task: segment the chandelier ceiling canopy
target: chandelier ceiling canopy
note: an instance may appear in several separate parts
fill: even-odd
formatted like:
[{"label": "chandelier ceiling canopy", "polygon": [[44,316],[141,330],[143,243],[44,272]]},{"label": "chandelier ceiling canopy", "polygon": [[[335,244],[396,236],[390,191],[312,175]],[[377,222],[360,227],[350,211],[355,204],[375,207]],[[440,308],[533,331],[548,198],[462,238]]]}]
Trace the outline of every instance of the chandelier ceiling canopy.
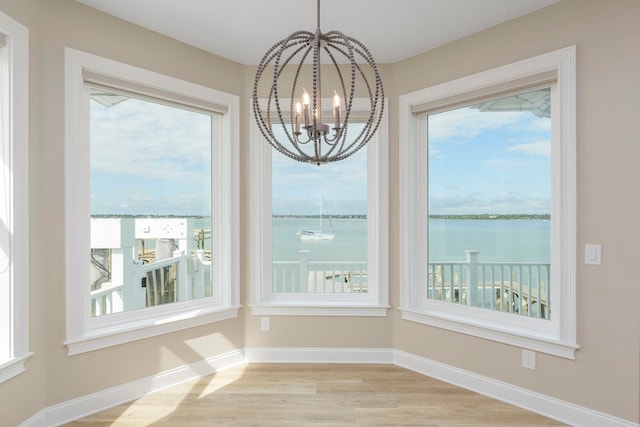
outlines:
[{"label": "chandelier ceiling canopy", "polygon": [[[382,82],[374,60],[366,46],[357,40],[338,31],[320,32],[320,0],[317,0],[317,27],[315,32],[297,31],[272,46],[266,53],[257,68],[254,84],[252,104],[254,115],[261,133],[277,151],[297,161],[319,165],[345,159],[359,150],[373,137],[381,121],[384,109],[384,92]],[[369,100],[363,108],[358,107],[358,113],[365,111],[364,117],[356,113],[355,102],[359,96]],[[325,88],[322,84],[322,76],[331,81],[336,87]],[[267,94],[258,94],[263,85],[263,78],[269,86]],[[349,126],[361,122],[363,126]],[[321,56],[326,61],[323,67]]]}]

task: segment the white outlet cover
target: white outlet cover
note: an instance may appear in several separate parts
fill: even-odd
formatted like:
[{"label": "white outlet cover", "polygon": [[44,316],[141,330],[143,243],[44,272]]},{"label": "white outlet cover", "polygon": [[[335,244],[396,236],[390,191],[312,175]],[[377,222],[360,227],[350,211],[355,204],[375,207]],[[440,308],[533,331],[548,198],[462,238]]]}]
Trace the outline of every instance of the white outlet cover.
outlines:
[{"label": "white outlet cover", "polygon": [[523,349],[522,352],[522,367],[534,370],[536,369],[536,354],[534,351]]},{"label": "white outlet cover", "polygon": [[597,265],[601,265],[601,245],[597,244],[585,244],[585,264]]},{"label": "white outlet cover", "polygon": [[261,331],[269,331],[270,329],[270,318],[268,317],[261,317]]}]

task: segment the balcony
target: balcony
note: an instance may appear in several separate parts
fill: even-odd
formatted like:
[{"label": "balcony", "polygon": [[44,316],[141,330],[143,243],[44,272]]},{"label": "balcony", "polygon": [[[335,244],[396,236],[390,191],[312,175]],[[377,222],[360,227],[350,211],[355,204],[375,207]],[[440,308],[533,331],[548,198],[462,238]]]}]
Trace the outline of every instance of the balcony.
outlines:
[{"label": "balcony", "polygon": [[91,284],[91,316],[98,316],[174,302],[185,301],[211,295],[212,290],[211,253],[204,249],[206,230],[194,230],[194,218],[91,218]]},{"label": "balcony", "polygon": [[[92,223],[92,264],[98,271],[98,277],[91,285],[91,308],[93,317],[139,308],[193,299],[211,295],[211,252],[204,249],[206,230],[194,230],[192,218],[93,218]],[[466,251],[466,262],[432,262],[428,264],[426,298],[457,304],[467,305],[542,319],[550,319],[550,263],[479,262],[479,251]],[[335,294],[368,293],[367,263],[348,261],[309,261],[309,250],[300,250],[296,261],[274,261],[272,265],[273,293],[310,293]],[[146,248],[145,242],[154,239],[154,249]],[[167,247],[168,241],[175,242]]]},{"label": "balcony", "polygon": [[543,319],[550,319],[550,263],[524,263],[496,262],[486,263],[478,261],[479,252],[468,250],[466,262],[434,262],[428,264],[427,298],[459,304],[468,305]]},{"label": "balcony", "polygon": [[309,250],[299,250],[299,260],[293,261],[273,261],[272,276],[273,292],[285,292],[328,293],[364,293],[368,292],[367,283],[367,262],[329,262],[309,261]]},{"label": "balcony", "polygon": [[[467,251],[467,262],[434,262],[428,264],[427,298],[458,304],[468,305],[542,319],[550,319],[550,263],[500,262],[483,263],[478,261],[479,251]],[[294,261],[274,261],[272,265],[273,293],[342,293],[367,292],[367,263],[342,261],[328,262],[309,261],[309,251],[300,250],[299,259]]]}]

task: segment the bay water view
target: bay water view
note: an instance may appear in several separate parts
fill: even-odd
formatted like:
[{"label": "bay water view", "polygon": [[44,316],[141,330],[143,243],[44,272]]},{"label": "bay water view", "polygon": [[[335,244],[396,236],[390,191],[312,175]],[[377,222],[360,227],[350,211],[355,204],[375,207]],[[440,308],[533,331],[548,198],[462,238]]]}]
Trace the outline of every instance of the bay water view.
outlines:
[{"label": "bay water view", "polygon": [[[446,215],[429,217],[429,268],[427,282],[430,298],[477,306],[504,307],[514,312],[548,319],[550,247],[550,222],[547,215]],[[322,218],[318,215],[273,215],[272,222],[273,291],[278,292],[328,292],[335,293],[368,292],[367,219],[364,215],[342,215]],[[136,275],[135,283],[146,278],[146,297],[141,294],[136,306],[149,306],[175,301],[185,293],[188,299],[211,295],[211,260],[217,256],[211,252],[211,238],[217,234],[211,227],[211,217],[192,216],[185,222],[186,217],[120,216],[155,238],[135,237],[144,241],[140,254],[136,254],[143,262],[131,266],[131,274]],[[95,316],[112,312],[114,293],[124,292],[124,277],[114,277],[122,268],[111,269],[113,260],[124,255],[125,247],[113,249],[114,259],[103,245],[92,248],[92,309]],[[179,231],[184,223],[191,224],[194,241],[181,231],[178,237],[159,238],[155,235],[177,226]],[[193,271],[194,276],[178,277],[178,272],[187,270],[184,263],[195,258],[198,268]],[[312,230],[331,237],[307,240],[300,230]],[[179,291],[177,283],[193,283],[193,296],[185,289]],[[470,283],[479,283],[483,292],[466,293]],[[94,220],[110,221],[115,218],[103,217]],[[178,248],[178,239],[183,250],[172,252]],[[165,247],[172,240],[171,251]],[[194,249],[185,253],[187,247]]]},{"label": "bay water view", "polygon": [[[429,257],[432,262],[462,262],[466,260],[466,250],[479,251],[479,260],[483,262],[525,262],[546,263],[550,262],[550,231],[551,221],[544,219],[433,219],[429,219]],[[361,216],[324,219],[324,232],[332,230],[335,235],[334,240],[301,240],[297,232],[302,229],[320,229],[320,218],[313,216],[274,216],[272,221],[273,261],[298,261],[300,250],[309,250],[309,260],[320,261],[344,261],[367,262],[367,219]],[[210,230],[211,221],[209,217],[195,217],[193,228]],[[211,236],[207,234],[204,244],[204,249],[211,250]],[[154,249],[154,241],[149,241],[147,248]]]},{"label": "bay water view", "polygon": [[[464,261],[466,257],[465,249],[479,251],[479,260],[485,262],[550,262],[550,221],[545,219],[429,219],[429,259],[438,262],[448,261],[453,262]],[[293,261],[298,259],[298,250],[310,250],[309,259],[316,261],[367,261],[367,221],[363,218],[335,218],[331,220],[335,236],[334,240],[306,241],[302,240],[296,234],[298,230],[305,228],[319,228],[319,218],[309,217],[273,217],[273,261]],[[325,232],[328,225],[325,218]]]}]

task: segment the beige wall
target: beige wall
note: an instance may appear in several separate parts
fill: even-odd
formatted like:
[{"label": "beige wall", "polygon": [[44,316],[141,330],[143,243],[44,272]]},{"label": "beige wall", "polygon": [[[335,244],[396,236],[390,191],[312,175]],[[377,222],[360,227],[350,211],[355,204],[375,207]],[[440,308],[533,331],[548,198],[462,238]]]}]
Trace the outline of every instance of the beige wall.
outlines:
[{"label": "beige wall", "polygon": [[[45,339],[46,335],[45,324],[46,320],[44,298],[31,287],[29,303],[30,349],[34,354],[27,363],[27,371],[0,385],[0,417],[9,425],[14,425],[34,414],[46,406],[45,377],[47,373],[47,364]],[[30,84],[29,127],[29,137],[30,141],[29,160],[30,219],[29,223],[30,247],[39,244],[34,237],[41,234],[40,216],[35,211],[42,205],[41,198],[34,195],[42,173],[34,164],[42,164],[43,153],[34,146],[41,137],[42,109],[40,105],[42,85],[41,78],[40,60],[42,48],[39,42],[41,38],[41,16],[38,5],[33,1],[20,2],[0,0],[0,9],[6,14],[29,28],[30,46],[30,63],[29,80]],[[29,272],[31,283],[42,280],[44,272],[31,268]],[[30,258],[43,253],[30,250]]]},{"label": "beige wall", "polygon": [[[640,183],[638,123],[640,108],[636,99],[640,82],[640,33],[637,20],[640,15],[640,1],[566,0],[542,10],[399,63],[393,65],[393,99],[408,92],[571,45],[577,45],[577,168],[578,172],[577,277],[578,342],[581,346],[573,361],[538,353],[536,371],[522,369],[520,349],[404,321],[394,312],[394,347],[403,350],[629,420],[639,421],[640,351],[640,282],[630,266],[636,265],[635,250],[639,237],[636,213],[640,210]],[[601,266],[586,266],[584,262],[584,243],[602,243],[603,259]],[[391,126],[391,168],[396,172],[390,188],[397,188],[397,121]],[[398,257],[391,257],[392,304],[398,304]],[[391,191],[391,235],[396,237],[398,229],[397,192]],[[393,239],[390,254],[398,254],[398,241]],[[391,117],[398,117],[397,102],[391,106]]]},{"label": "beige wall", "polygon": [[[573,361],[538,354],[537,371],[520,368],[520,349],[401,320],[396,308],[385,318],[272,317],[271,332],[259,332],[259,319],[244,308],[239,318],[71,357],[67,357],[64,345],[64,149],[64,46],[68,46],[235,94],[241,97],[241,235],[242,303],[248,305],[250,272],[248,119],[254,67],[244,67],[103,14],[69,0],[0,0],[0,9],[29,27],[31,40],[30,103],[30,260],[30,337],[33,356],[28,362],[26,372],[0,385],[0,417],[9,425],[17,424],[46,407],[238,348],[271,346],[397,348],[639,423],[640,377],[640,288],[633,272],[633,238],[640,237],[633,218],[640,209],[640,173],[636,165],[640,152],[635,126],[640,112],[636,98],[640,84],[640,33],[634,20],[640,15],[640,1],[567,0],[543,10],[404,61],[381,67],[389,100],[390,134],[390,295],[393,308],[399,305],[398,264],[398,95],[576,43],[578,61],[578,337],[581,348]],[[587,267],[581,262],[583,243],[603,244],[603,265]]]},{"label": "beige wall", "polygon": [[243,93],[242,69],[239,65],[111,17],[70,0],[41,1],[44,15],[43,24],[46,34],[42,41],[44,83],[42,104],[46,109],[43,122],[44,134],[43,139],[34,143],[34,149],[44,151],[47,161],[35,167],[44,171],[41,188],[35,190],[33,197],[44,196],[43,211],[44,230],[41,242],[34,242],[32,250],[43,252],[33,258],[44,261],[33,267],[46,270],[47,282],[32,282],[32,292],[44,292],[47,298],[47,406],[79,396],[243,347],[242,321],[227,321],[102,350],[69,357],[61,343],[65,337],[64,286],[64,172],[64,112],[61,107],[64,96],[64,47],[70,47],[238,95]]},{"label": "beige wall", "polygon": [[103,14],[70,0],[0,0],[0,9],[30,29],[30,203],[30,343],[34,356],[28,360],[26,372],[0,385],[0,415],[3,425],[17,425],[44,408],[101,390],[244,347],[243,317],[71,357],[62,343],[65,339],[64,202],[64,50],[66,46],[113,59],[241,96],[244,92],[243,68],[239,65]]}]

